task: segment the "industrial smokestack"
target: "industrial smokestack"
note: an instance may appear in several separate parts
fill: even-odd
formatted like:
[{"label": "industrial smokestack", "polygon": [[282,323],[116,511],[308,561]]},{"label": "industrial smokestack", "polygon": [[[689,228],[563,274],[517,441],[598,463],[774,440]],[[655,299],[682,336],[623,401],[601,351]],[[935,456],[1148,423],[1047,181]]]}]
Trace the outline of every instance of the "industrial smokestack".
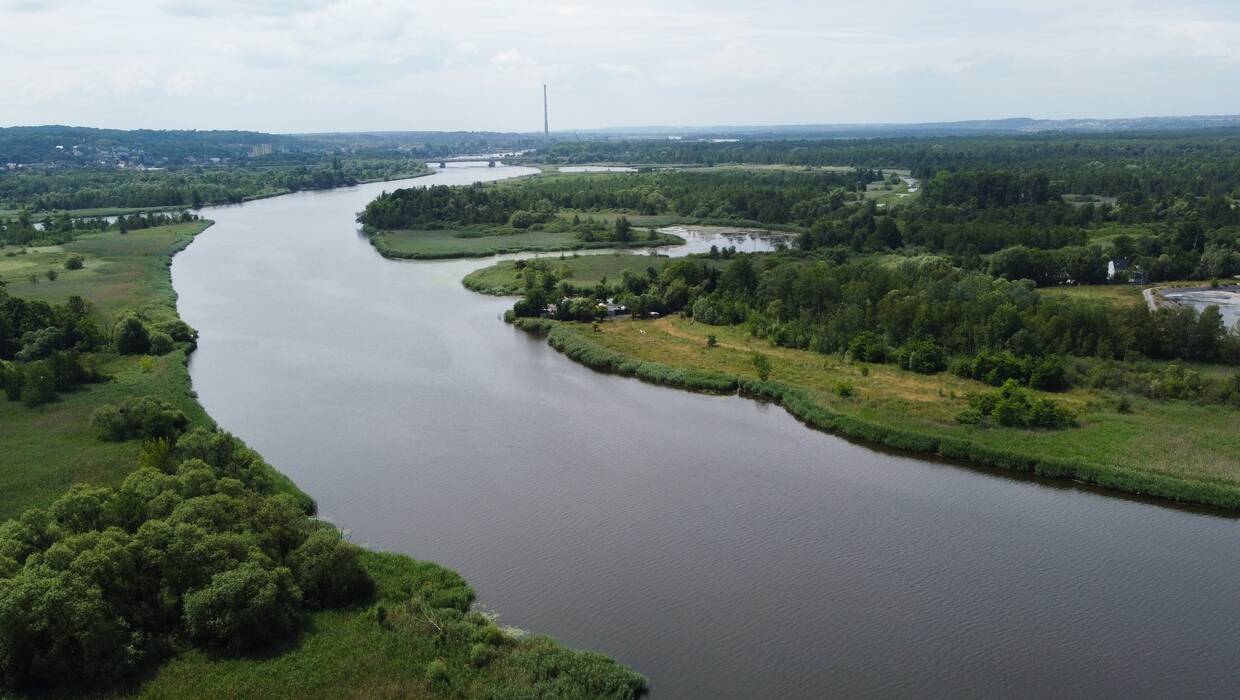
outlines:
[{"label": "industrial smokestack", "polygon": [[544,96],[544,132],[545,138],[549,140],[549,118],[548,113],[547,90],[547,85],[543,84]]}]

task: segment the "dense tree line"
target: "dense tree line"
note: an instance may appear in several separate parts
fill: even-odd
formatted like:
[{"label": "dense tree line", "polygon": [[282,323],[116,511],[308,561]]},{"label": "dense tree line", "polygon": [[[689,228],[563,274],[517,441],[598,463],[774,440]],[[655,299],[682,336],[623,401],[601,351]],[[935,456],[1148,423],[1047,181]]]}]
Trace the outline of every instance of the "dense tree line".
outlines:
[{"label": "dense tree line", "polygon": [[[900,263],[860,259],[839,262],[787,253],[760,256],[738,255],[722,269],[709,261],[691,258],[669,262],[660,272],[643,275],[625,274],[617,300],[639,315],[682,311],[701,322],[716,325],[745,324],[753,333],[781,345],[830,353],[843,352],[865,362],[897,361],[921,372],[942,370],[947,355],[1012,357],[1017,368],[992,375],[992,369],[980,366],[959,373],[998,383],[1011,378],[1043,389],[1063,388],[1063,373],[1051,358],[1061,355],[1119,359],[1141,357],[1240,362],[1240,335],[1226,330],[1216,307],[1199,314],[1190,308],[1149,310],[1141,304],[1120,312],[1104,305],[1040,295],[1030,280],[1009,280],[957,267],[943,260],[912,260]],[[551,269],[530,277],[525,295],[515,308],[518,315],[536,315],[560,289]]]},{"label": "dense tree line", "polygon": [[910,169],[915,176],[927,181],[940,171],[1005,170],[1045,174],[1060,191],[1115,196],[1135,190],[1154,197],[1193,195],[1240,195],[1240,129],[1218,129],[1090,135],[1049,133],[1024,136],[940,136],[852,139],[747,139],[732,143],[639,140],[623,141],[609,140],[555,144],[545,155],[550,162],[569,163],[700,164],[739,163]]},{"label": "dense tree line", "polygon": [[353,185],[363,181],[390,179],[417,173],[422,169],[420,162],[407,158],[387,159],[318,159],[311,164],[276,167],[249,166],[155,170],[92,170],[22,171],[0,174],[0,202],[13,208],[24,207],[36,212],[63,209],[165,207],[198,207],[203,205],[237,203],[250,198],[278,193]]},{"label": "dense tree line", "polygon": [[557,176],[528,180],[517,185],[411,188],[385,194],[368,204],[359,221],[379,229],[413,229],[508,223],[516,211],[528,212],[537,221],[545,221],[563,209],[590,211],[623,210],[649,215],[668,214],[699,219],[747,220],[770,224],[811,224],[821,216],[845,207],[847,193],[865,189],[866,184],[882,178],[882,174],[868,169],[845,172],[738,171],[705,173],[688,171],[648,173]]}]

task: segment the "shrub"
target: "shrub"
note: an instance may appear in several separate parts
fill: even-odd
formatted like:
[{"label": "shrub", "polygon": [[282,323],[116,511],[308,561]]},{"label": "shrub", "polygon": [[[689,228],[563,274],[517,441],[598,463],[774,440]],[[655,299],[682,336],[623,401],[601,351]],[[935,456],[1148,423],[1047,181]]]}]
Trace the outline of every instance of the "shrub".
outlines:
[{"label": "shrub", "polygon": [[1015,379],[1009,379],[998,392],[969,396],[969,407],[956,416],[957,421],[963,424],[980,424],[990,420],[1004,427],[1030,427],[1048,429],[1062,429],[1076,425],[1075,416],[1067,408],[1048,398],[1031,398]]},{"label": "shrub", "polygon": [[769,379],[772,367],[770,359],[765,355],[759,352],[754,352],[752,356],[752,362],[759,379],[762,381]]},{"label": "shrub", "polygon": [[176,347],[173,338],[168,334],[162,331],[152,331],[149,337],[149,348],[150,352],[156,355],[164,355],[170,352]]},{"label": "shrub", "polygon": [[255,562],[245,562],[236,568],[216,574],[208,586],[184,595],[184,618],[186,629],[192,638],[205,645],[236,652],[256,648],[285,637],[298,626],[301,592],[294,583],[292,573],[285,567],[265,569]]},{"label": "shrub", "polygon": [[82,255],[75,254],[69,256],[64,263],[64,268],[67,270],[79,270],[83,268],[85,259]]},{"label": "shrub", "polygon": [[58,277],[59,273],[54,269],[50,269],[46,271],[46,275],[49,281],[55,281]]},{"label": "shrub", "polygon": [[447,666],[442,660],[436,659],[427,664],[425,670],[425,676],[427,681],[433,685],[440,685],[449,682],[450,676]]},{"label": "shrub", "polygon": [[887,348],[881,337],[875,333],[867,331],[857,334],[848,344],[848,356],[854,361],[883,363],[887,358]]},{"label": "shrub", "polygon": [[854,386],[850,382],[842,381],[836,383],[834,390],[837,395],[843,398],[846,398],[854,396],[855,392]]},{"label": "shrub", "polygon": [[353,601],[370,594],[374,588],[359,559],[360,550],[355,546],[343,541],[338,531],[324,527],[313,532],[290,556],[291,567],[297,584],[302,591],[306,605],[311,608],[323,608]]},{"label": "shrub", "polygon": [[536,216],[531,212],[524,210],[517,210],[510,215],[508,223],[512,228],[519,229],[527,229],[537,222]]},{"label": "shrub", "polygon": [[41,405],[56,400],[56,377],[52,363],[45,361],[40,361],[27,364],[24,369],[20,393],[20,399],[26,405],[32,407]]},{"label": "shrub", "polygon": [[716,347],[718,343],[715,334],[708,334],[706,344],[709,347]]},{"label": "shrub", "polygon": [[497,654],[497,650],[492,646],[482,643],[475,643],[470,647],[469,658],[470,664],[475,667],[485,667]]},{"label": "shrub", "polygon": [[119,441],[136,438],[147,439],[176,439],[185,429],[189,422],[185,414],[164,400],[154,396],[129,397],[119,404],[102,406],[93,413],[91,422],[98,438],[107,441]]},{"label": "shrub", "polygon": [[162,323],[159,329],[168,335],[176,342],[196,343],[198,336],[198,332],[182,320],[178,319]]},{"label": "shrub", "polygon": [[939,372],[946,368],[946,362],[942,348],[932,340],[924,339],[907,342],[896,351],[897,362],[904,369],[925,374],[931,374]]},{"label": "shrub", "polygon": [[116,350],[122,354],[144,354],[150,351],[150,332],[140,319],[130,314],[122,320],[118,329],[116,337]]}]

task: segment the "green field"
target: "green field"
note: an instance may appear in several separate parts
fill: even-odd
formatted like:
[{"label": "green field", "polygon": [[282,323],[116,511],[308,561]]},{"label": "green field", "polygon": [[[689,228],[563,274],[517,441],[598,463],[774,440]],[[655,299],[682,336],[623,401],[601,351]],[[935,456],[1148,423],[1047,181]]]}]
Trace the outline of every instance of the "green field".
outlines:
[{"label": "green field", "polygon": [[676,245],[684,243],[679,237],[661,234],[653,241],[645,239],[644,232],[638,232],[641,240],[623,244],[608,241],[582,242],[575,233],[531,230],[523,231],[503,227],[491,229],[478,228],[441,230],[376,232],[370,239],[384,257],[408,259],[441,259],[491,256],[499,254],[523,252],[551,252],[628,247],[641,248],[656,245]]},{"label": "green field", "polygon": [[[184,351],[179,350],[154,360],[146,370],[137,356],[98,355],[99,368],[114,379],[107,383],[85,386],[63,395],[61,400],[32,410],[17,402],[0,401],[0,489],[0,520],[14,517],[29,507],[46,505],[75,482],[116,485],[133,467],[139,444],[131,442],[109,443],[98,441],[89,426],[93,410],[131,396],[160,395],[179,407],[195,424],[210,425],[210,420],[192,395]],[[8,291],[15,296],[61,303],[76,294],[94,302],[106,328],[125,309],[140,309],[156,322],[176,318],[175,301],[166,266],[170,256],[209,225],[208,221],[135,231],[125,235],[114,232],[90,234],[63,247],[31,249],[24,255],[0,258],[0,278],[8,281]],[[84,269],[72,271],[63,270],[63,260],[74,252],[87,258]],[[53,283],[42,274],[53,268],[61,273]],[[28,281],[29,274],[38,275],[38,283]]]},{"label": "green field", "polygon": [[[744,385],[758,380],[752,353],[761,352],[771,360],[770,381],[753,384],[751,391],[777,398],[781,393],[796,400],[783,402],[805,421],[849,435],[908,449],[933,451],[987,464],[1074,478],[1128,491],[1234,508],[1240,507],[1240,411],[1182,401],[1156,401],[1133,397],[1130,412],[1119,412],[1112,396],[1079,388],[1053,397],[1077,413],[1081,426],[1059,432],[961,425],[954,417],[967,406],[967,394],[993,391],[988,385],[947,374],[921,375],[886,365],[857,366],[834,357],[806,351],[773,347],[738,327],[709,326],[674,317],[652,322],[625,321],[600,325],[596,333],[588,325],[540,321],[551,326],[551,343],[588,363],[687,388]],[[842,382],[852,386],[853,396],[841,397],[837,389]],[[717,347],[707,347],[707,335],[716,335]]]},{"label": "green field", "polygon": [[[644,276],[650,268],[660,271],[670,258],[659,256],[615,252],[614,253],[575,255],[542,258],[538,259],[550,265],[559,277],[566,280],[576,287],[594,287],[605,279],[611,282],[618,282],[626,271]],[[507,260],[471,272],[463,280],[464,286],[476,292],[494,295],[518,295],[523,287],[523,278],[514,261]]]},{"label": "green field", "polygon": [[1142,292],[1145,287],[1141,285],[1117,284],[1107,285],[1067,285],[1038,288],[1038,293],[1053,298],[1058,297],[1093,300],[1121,308],[1127,306],[1144,304]]}]

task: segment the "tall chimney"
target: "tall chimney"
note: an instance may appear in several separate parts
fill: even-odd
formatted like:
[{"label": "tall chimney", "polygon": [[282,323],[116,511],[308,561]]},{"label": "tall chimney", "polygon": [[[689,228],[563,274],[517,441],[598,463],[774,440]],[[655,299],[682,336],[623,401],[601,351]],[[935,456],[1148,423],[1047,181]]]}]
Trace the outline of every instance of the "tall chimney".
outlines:
[{"label": "tall chimney", "polygon": [[549,140],[549,123],[547,97],[547,85],[543,84],[544,92],[544,132],[545,138]]}]

